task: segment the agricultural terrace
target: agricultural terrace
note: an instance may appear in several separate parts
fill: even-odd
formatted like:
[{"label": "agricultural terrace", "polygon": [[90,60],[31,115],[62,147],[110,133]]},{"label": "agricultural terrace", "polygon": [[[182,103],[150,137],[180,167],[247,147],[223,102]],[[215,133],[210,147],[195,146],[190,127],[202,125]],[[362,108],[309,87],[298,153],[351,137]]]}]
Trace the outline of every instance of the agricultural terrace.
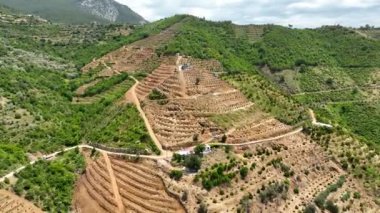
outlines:
[{"label": "agricultural terrace", "polygon": [[141,103],[143,109],[156,136],[164,149],[175,150],[213,141],[222,141],[222,138],[227,137],[223,142],[232,143],[242,143],[274,137],[290,132],[295,129],[290,126],[286,125],[267,115],[260,119],[238,123],[230,126],[222,124],[218,122],[212,122],[218,120],[218,116],[230,115],[229,119],[233,120],[233,116],[241,112],[247,114],[256,114],[251,110],[260,111],[252,102],[248,101],[246,97],[235,88],[218,77],[221,70],[221,65],[217,62],[212,60],[208,61],[178,56],[177,60],[166,59],[161,65],[145,78],[138,83],[135,89],[136,94]]}]

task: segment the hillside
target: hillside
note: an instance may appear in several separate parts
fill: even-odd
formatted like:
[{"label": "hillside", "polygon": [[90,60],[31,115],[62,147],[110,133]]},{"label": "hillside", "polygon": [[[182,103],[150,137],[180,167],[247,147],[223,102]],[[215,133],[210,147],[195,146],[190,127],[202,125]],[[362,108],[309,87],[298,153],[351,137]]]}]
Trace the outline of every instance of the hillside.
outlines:
[{"label": "hillside", "polygon": [[350,29],[338,26],[301,30],[272,25],[237,26],[229,22],[213,22],[187,15],[178,15],[140,26],[130,27],[123,25],[80,25],[52,24],[37,17],[18,14],[2,8],[0,20],[0,40],[5,45],[0,48],[0,157],[7,160],[0,162],[0,187],[13,194],[0,201],[0,211],[9,209],[9,203],[21,202],[25,207],[50,212],[220,212],[224,211],[233,212],[375,212],[379,209],[380,182],[379,131],[379,73],[380,41],[367,38]]},{"label": "hillside", "polygon": [[47,0],[1,0],[0,4],[25,13],[36,15],[49,20],[53,22],[75,24],[81,24],[97,22],[100,23],[115,23],[138,24],[146,23],[143,17],[142,17],[133,11],[127,6],[120,4],[113,0],[57,0],[53,1]]}]

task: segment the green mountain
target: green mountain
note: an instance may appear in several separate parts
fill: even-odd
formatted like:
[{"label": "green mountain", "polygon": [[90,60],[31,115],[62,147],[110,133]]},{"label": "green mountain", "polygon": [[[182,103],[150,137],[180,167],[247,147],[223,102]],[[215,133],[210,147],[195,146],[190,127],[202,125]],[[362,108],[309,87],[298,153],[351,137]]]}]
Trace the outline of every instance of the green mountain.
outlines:
[{"label": "green mountain", "polygon": [[47,0],[0,0],[0,4],[20,11],[24,13],[29,13],[56,22],[75,24],[79,24],[96,22],[101,23],[120,23],[139,24],[146,23],[143,17],[133,11],[127,6],[120,4],[113,0],[53,0],[55,1]]},{"label": "green mountain", "polygon": [[[312,143],[317,143],[325,149],[330,157],[356,178],[360,178],[368,190],[379,197],[380,191],[380,168],[377,157],[380,151],[380,41],[360,34],[357,30],[338,26],[323,27],[315,29],[294,29],[273,25],[260,25],[238,26],[230,22],[213,22],[187,15],[180,15],[128,29],[125,25],[95,25],[51,24],[32,16],[12,15],[12,11],[0,7],[0,47],[0,135],[0,157],[8,160],[0,162],[0,174],[4,174],[27,162],[26,153],[47,153],[86,142],[95,141],[111,147],[128,149],[130,153],[153,154],[159,152],[148,135],[142,119],[134,106],[118,104],[120,99],[135,82],[126,75],[113,77],[103,80],[96,75],[105,67],[100,66],[86,73],[81,72],[82,67],[98,58],[123,46],[144,39],[143,44],[151,42],[154,46],[155,55],[149,63],[153,63],[161,56],[173,56],[179,53],[201,59],[217,59],[223,66],[223,72],[217,73],[223,79],[244,93],[249,100],[255,103],[254,107],[266,112],[286,124],[303,126],[304,132]],[[89,8],[93,1],[61,0],[40,4],[44,0],[0,0],[9,7],[35,14],[52,20],[70,23],[82,23],[96,21],[106,23],[111,21],[86,11],[83,7]],[[26,198],[43,204],[46,210],[70,208],[70,202],[63,203],[60,199],[50,200],[48,194],[52,190],[44,188],[41,197],[26,196]],[[89,103],[81,104],[72,101],[79,86],[100,80],[90,88],[94,95]],[[314,111],[318,121],[333,125],[332,130],[313,126],[307,113],[310,108]],[[142,79],[153,70],[145,69],[133,74],[135,78]],[[35,188],[23,186],[29,182],[21,182],[19,192]],[[119,32],[129,30],[128,36]],[[68,192],[65,200],[72,200]],[[52,8],[64,8],[57,12]],[[77,19],[76,13],[84,14]],[[45,167],[37,166],[42,171]]]}]

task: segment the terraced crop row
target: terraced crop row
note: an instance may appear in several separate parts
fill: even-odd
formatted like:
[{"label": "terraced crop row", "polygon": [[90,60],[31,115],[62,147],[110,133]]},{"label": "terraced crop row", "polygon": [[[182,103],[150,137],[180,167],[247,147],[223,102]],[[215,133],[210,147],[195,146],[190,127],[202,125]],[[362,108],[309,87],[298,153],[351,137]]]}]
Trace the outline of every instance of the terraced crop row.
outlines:
[{"label": "terraced crop row", "polygon": [[97,102],[108,96],[119,95],[120,93],[120,96],[125,92],[131,87],[131,81],[132,80],[128,79],[114,86],[108,90],[99,94],[93,96],[87,97],[77,97],[73,98],[72,103],[75,104],[89,104]]},{"label": "terraced crop row", "polygon": [[154,50],[150,48],[145,48],[133,46],[124,46],[119,49],[91,62],[82,68],[82,72],[87,72],[92,69],[94,69],[101,65],[107,64],[109,67],[104,68],[100,73],[100,75],[106,75],[107,71],[111,70],[112,73],[117,72],[121,72],[128,71],[126,72],[134,71],[140,67],[144,62],[153,57],[154,53]]},{"label": "terraced crop row", "polygon": [[26,201],[24,201],[20,198],[17,197],[9,192],[4,191],[0,189],[0,212],[9,213],[25,213],[23,212],[32,213],[38,213],[43,212],[40,210],[36,207]]},{"label": "terraced crop row", "polygon": [[104,162],[99,159],[87,167],[86,172],[81,178],[80,183],[83,184],[89,196],[98,203],[100,207],[102,207],[105,211],[112,212],[116,212],[117,206],[111,186],[110,177]]},{"label": "terraced crop row", "polygon": [[240,128],[237,128],[233,133],[228,136],[227,142],[230,143],[241,143],[274,137],[289,132],[294,128],[292,127],[284,124],[274,119],[269,119],[269,120],[259,123],[253,123],[249,125],[246,125]]},{"label": "terraced crop row", "polygon": [[166,193],[164,185],[162,181],[150,168],[140,164],[132,163],[114,158],[111,160],[116,179],[126,212],[134,211],[139,212],[185,212],[177,200],[171,197]]},{"label": "terraced crop row", "polygon": [[176,69],[175,66],[171,65],[162,64],[162,65],[151,73],[151,74],[138,84],[136,90],[138,97],[140,100],[144,100],[146,96],[148,96],[153,89],[156,88],[161,84],[174,73],[175,69]]}]

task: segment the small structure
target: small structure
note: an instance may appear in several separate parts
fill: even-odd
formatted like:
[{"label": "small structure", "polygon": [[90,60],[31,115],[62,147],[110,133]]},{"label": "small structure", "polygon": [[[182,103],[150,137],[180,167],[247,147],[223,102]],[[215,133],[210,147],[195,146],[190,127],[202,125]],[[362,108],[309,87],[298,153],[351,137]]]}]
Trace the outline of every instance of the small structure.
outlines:
[{"label": "small structure", "polygon": [[177,151],[176,154],[178,154],[182,156],[187,156],[191,154],[191,151],[189,150],[179,150],[181,151]]},{"label": "small structure", "polygon": [[203,152],[204,156],[206,154],[209,154],[211,152],[211,148],[210,145],[206,144],[205,147],[204,151]]}]

